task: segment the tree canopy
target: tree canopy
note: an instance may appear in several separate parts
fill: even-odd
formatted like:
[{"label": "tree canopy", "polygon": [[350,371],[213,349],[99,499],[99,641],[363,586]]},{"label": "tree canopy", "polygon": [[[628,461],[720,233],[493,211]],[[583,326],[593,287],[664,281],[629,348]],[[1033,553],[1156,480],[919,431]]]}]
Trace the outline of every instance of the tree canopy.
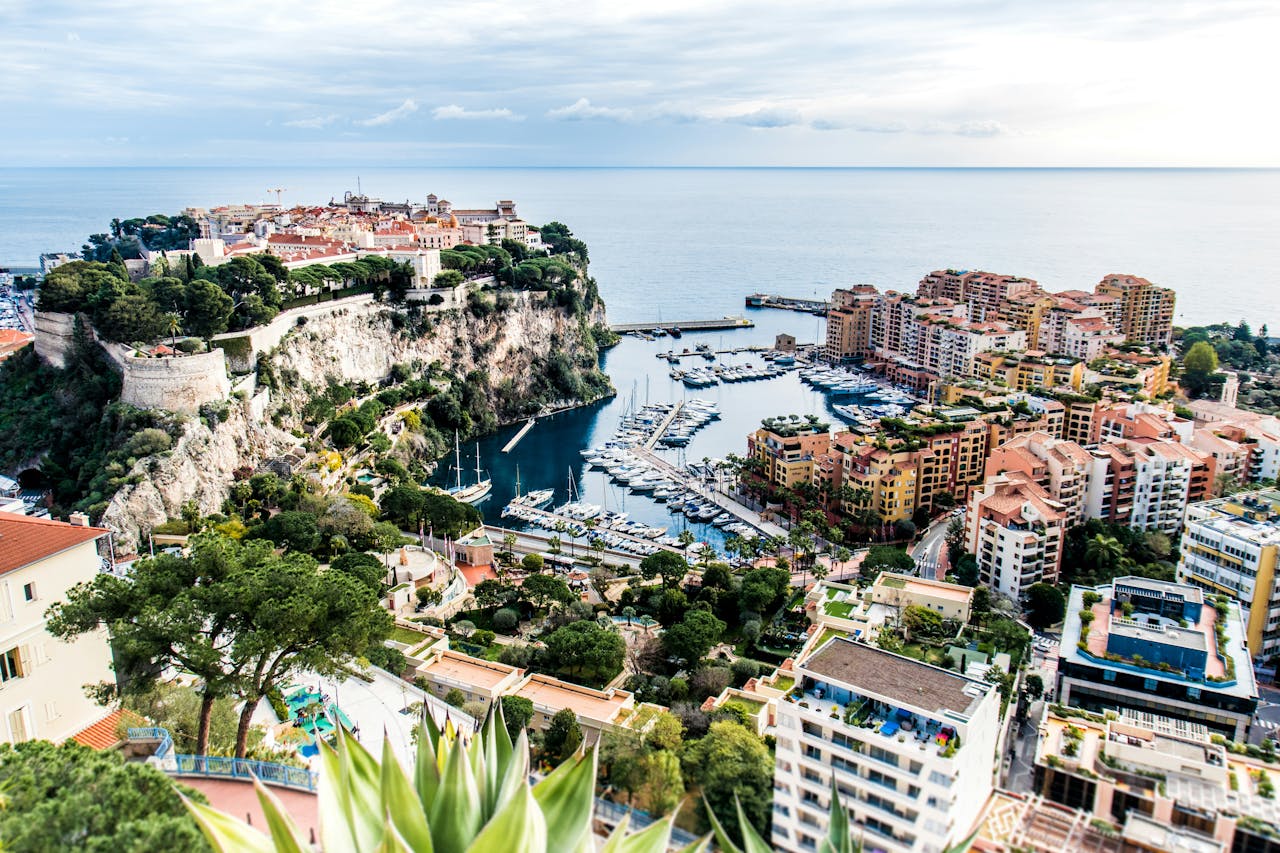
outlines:
[{"label": "tree canopy", "polygon": [[695,609],[687,612],[680,622],[666,629],[662,635],[662,645],[665,652],[670,656],[679,660],[686,666],[692,666],[702,659],[720,639],[726,627],[726,623],[715,617],[711,612],[701,609]]},{"label": "tree canopy", "polygon": [[[767,830],[773,779],[774,762],[761,739],[736,722],[720,721],[712,724],[706,736],[688,745],[682,757],[684,776],[699,783],[706,802],[732,834],[740,833],[735,804],[735,796],[746,817],[757,830],[763,833]],[[700,806],[698,812],[703,825],[707,824],[704,807]]]},{"label": "tree canopy", "polygon": [[1028,588],[1027,593],[1028,620],[1034,628],[1043,629],[1053,626],[1062,620],[1066,611],[1066,599],[1062,592],[1052,585],[1045,583],[1037,583]]},{"label": "tree canopy", "polygon": [[38,853],[56,850],[78,850],[93,853],[145,853],[156,850],[202,851],[210,849],[179,798],[179,791],[198,802],[206,802],[202,793],[177,785],[165,774],[143,763],[125,762],[120,751],[98,751],[70,741],[59,747],[46,741],[32,741],[0,745],[0,789],[4,792],[5,806],[0,812],[0,834],[6,851]]},{"label": "tree canopy", "polygon": [[546,637],[545,665],[550,669],[574,680],[591,682],[601,684],[606,683],[621,671],[626,651],[626,644],[619,632],[603,627],[590,619],[570,623],[559,628]]}]

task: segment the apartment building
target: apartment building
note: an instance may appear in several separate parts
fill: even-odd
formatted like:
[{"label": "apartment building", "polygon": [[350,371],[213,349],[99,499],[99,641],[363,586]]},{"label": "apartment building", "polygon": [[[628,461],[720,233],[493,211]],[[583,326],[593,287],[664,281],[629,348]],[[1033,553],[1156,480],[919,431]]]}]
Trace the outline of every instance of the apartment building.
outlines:
[{"label": "apartment building", "polygon": [[1100,713],[1109,710],[1141,711],[1197,723],[1233,740],[1244,741],[1258,703],[1258,692],[1238,605],[1227,600],[1206,602],[1200,587],[1125,576],[1096,587],[1072,586],[1058,659],[1057,693],[1058,703]]},{"label": "apartment building", "polygon": [[1033,789],[1048,801],[1088,813],[1121,827],[1120,836],[1138,850],[1278,853],[1280,842],[1274,828],[1280,824],[1280,804],[1269,795],[1261,779],[1275,771],[1261,760],[1231,752],[1202,724],[1136,710],[1123,710],[1113,716],[1055,713],[1049,708],[1039,725]]},{"label": "apartment building", "polygon": [[968,320],[978,322],[998,318],[1004,303],[1016,297],[1041,292],[1035,280],[981,271],[940,270],[927,274],[917,286],[917,295],[922,297],[947,299],[968,304]]},{"label": "apartment building", "polygon": [[789,489],[799,484],[812,482],[816,457],[828,454],[831,448],[831,438],[828,424],[812,422],[792,422],[785,419],[766,419],[761,428],[748,437],[748,458],[762,462],[762,475],[769,483]]},{"label": "apartment building", "polygon": [[999,730],[1000,696],[993,686],[841,637],[832,637],[795,663],[795,689],[778,702],[778,716],[772,844],[775,849],[799,853],[814,850],[825,832],[833,782],[845,809],[862,832],[864,847],[897,853],[947,850],[969,835],[993,788]]},{"label": "apartment building", "polygon": [[10,744],[39,738],[59,743],[100,719],[105,711],[84,694],[84,686],[115,681],[108,635],[105,629],[86,633],[67,643],[48,634],[45,614],[52,603],[64,599],[71,586],[94,579],[102,567],[97,543],[109,535],[107,530],[89,526],[85,516],[77,516],[75,525],[6,512],[0,514],[0,737]]},{"label": "apartment building", "polygon": [[1017,352],[992,351],[974,354],[972,361],[972,374],[982,380],[998,384],[1019,391],[1029,391],[1039,388],[1052,388],[1063,387],[1078,391],[1081,387],[1085,370],[1083,362],[1073,358],[1049,356],[1037,349]]},{"label": "apartment building", "polygon": [[869,497],[862,503],[844,502],[841,507],[843,513],[851,516],[863,510],[874,510],[886,524],[909,519],[917,506],[920,477],[920,466],[917,452],[905,449],[895,450],[868,442],[862,437],[846,431],[836,434],[830,448],[841,466],[840,482]]},{"label": "apartment building", "polygon": [[843,632],[850,638],[874,644],[883,625],[897,626],[904,608],[911,606],[923,607],[945,618],[964,624],[970,619],[974,588],[931,579],[891,572],[881,572],[869,590],[862,590],[856,586],[828,580],[818,581],[806,596],[805,608],[810,621],[818,626],[817,635],[821,636],[828,627]]},{"label": "apartment building", "polygon": [[968,552],[976,556],[980,578],[984,584],[1016,600],[1020,599],[1031,585],[1041,582],[1056,583],[1060,572],[1063,539],[1068,517],[1065,507],[1032,479],[1018,470],[993,476],[971,494],[966,515],[966,540]]},{"label": "apartment building", "polygon": [[1115,327],[1129,340],[1138,341],[1167,351],[1172,341],[1172,323],[1176,294],[1172,289],[1157,287],[1146,279],[1130,275],[1108,274],[1095,287],[1095,294],[1116,297],[1119,304],[1119,320]]},{"label": "apartment building", "polygon": [[487,661],[448,649],[446,640],[429,650],[427,659],[414,670],[415,680],[420,677],[425,683],[424,690],[437,695],[442,699],[455,689],[462,691],[467,702],[480,701],[488,707],[513,690],[524,678],[525,673],[522,669],[495,661]]},{"label": "apartment building", "polygon": [[1122,342],[1124,338],[1116,329],[1106,311],[1098,305],[1088,305],[1062,294],[1047,296],[1048,303],[1040,308],[1034,339],[1029,336],[1037,348],[1053,354],[1070,355],[1088,360],[1098,356],[1091,343],[1083,347],[1090,355],[1083,354],[1079,351],[1082,347],[1081,338],[1098,341],[1097,346]]},{"label": "apartment building", "polygon": [[1179,581],[1216,593],[1226,594],[1239,603],[1246,613],[1246,634],[1249,651],[1254,657],[1268,658],[1280,653],[1280,575],[1277,571],[1277,556],[1280,551],[1280,492],[1266,490],[1239,494],[1188,505],[1177,576]]},{"label": "apartment building", "polygon": [[849,289],[838,289],[833,292],[827,314],[827,326],[826,339],[823,355],[826,360],[838,363],[864,358],[871,353],[871,330],[872,316],[878,296],[876,289],[869,285],[859,285]]},{"label": "apartment building", "polygon": [[986,461],[986,477],[991,478],[1007,472],[1020,472],[1038,485],[1055,501],[1061,505],[1067,527],[1081,523],[1085,519],[1086,498],[1089,482],[1097,464],[1096,457],[1077,443],[1056,438],[1044,431],[1036,431],[1015,437],[997,446]]}]

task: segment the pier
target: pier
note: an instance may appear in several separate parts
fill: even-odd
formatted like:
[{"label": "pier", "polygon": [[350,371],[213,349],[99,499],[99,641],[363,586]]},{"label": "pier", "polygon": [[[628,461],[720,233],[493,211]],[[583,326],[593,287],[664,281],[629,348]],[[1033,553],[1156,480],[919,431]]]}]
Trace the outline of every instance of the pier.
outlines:
[{"label": "pier", "polygon": [[644,323],[616,324],[611,326],[612,331],[620,334],[632,332],[646,332],[656,329],[668,330],[674,328],[683,331],[703,331],[748,328],[755,326],[753,321],[741,316],[727,316],[722,318],[709,320],[655,321]]},{"label": "pier", "polygon": [[723,510],[728,512],[740,521],[756,529],[766,536],[786,538],[787,532],[778,524],[764,520],[759,514],[729,497],[712,489],[705,492],[698,488],[701,484],[687,472],[673,465],[647,448],[633,448],[634,455],[663,473],[683,484],[687,488],[692,488],[701,496],[713,502]]},{"label": "pier", "polygon": [[825,300],[797,298],[770,294],[757,293],[749,295],[745,298],[746,307],[753,308],[771,308],[809,313],[818,313],[825,314],[829,308],[829,302]]},{"label": "pier", "polygon": [[652,450],[662,436],[675,419],[683,407],[684,402],[677,402],[672,409],[643,443],[642,448],[647,451]]},{"label": "pier", "polygon": [[533,427],[537,419],[531,416],[528,421],[510,441],[502,448],[501,452],[505,454],[515,448],[518,444]]}]

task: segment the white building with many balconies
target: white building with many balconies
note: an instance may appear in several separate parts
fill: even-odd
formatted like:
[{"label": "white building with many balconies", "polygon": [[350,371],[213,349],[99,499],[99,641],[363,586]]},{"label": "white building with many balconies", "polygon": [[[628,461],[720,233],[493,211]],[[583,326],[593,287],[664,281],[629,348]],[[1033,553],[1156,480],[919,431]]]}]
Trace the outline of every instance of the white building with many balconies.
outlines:
[{"label": "white building with many balconies", "polygon": [[775,849],[800,853],[815,850],[826,831],[833,782],[854,825],[862,831],[864,849],[904,853],[931,853],[948,849],[968,836],[994,787],[1001,698],[992,685],[840,637],[833,637],[795,665],[795,689],[778,703],[778,715],[772,843]]}]

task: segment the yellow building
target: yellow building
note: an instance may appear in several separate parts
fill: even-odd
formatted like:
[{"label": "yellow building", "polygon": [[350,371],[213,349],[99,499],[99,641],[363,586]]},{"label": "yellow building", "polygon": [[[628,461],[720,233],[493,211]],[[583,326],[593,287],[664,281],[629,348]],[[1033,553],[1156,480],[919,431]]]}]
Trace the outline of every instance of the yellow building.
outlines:
[{"label": "yellow building", "polygon": [[1280,492],[1268,490],[1241,494],[1188,505],[1177,576],[1179,582],[1191,584],[1235,598],[1246,613],[1245,633],[1251,656],[1267,658],[1280,652],[1280,596],[1274,592],[1280,539]]},{"label": "yellow building", "polygon": [[892,450],[846,432],[837,434],[833,449],[841,462],[841,482],[870,498],[862,503],[842,502],[842,513],[855,517],[860,511],[873,510],[887,523],[910,519],[917,505],[919,478],[918,451],[904,449]]},{"label": "yellow building", "polygon": [[790,489],[801,483],[810,483],[814,480],[815,458],[827,454],[832,446],[827,424],[811,421],[794,422],[785,418],[765,419],[761,428],[748,437],[748,457],[763,464],[761,473],[769,483]]},{"label": "yellow building", "polygon": [[1095,294],[1115,297],[1119,302],[1119,330],[1127,340],[1136,341],[1166,349],[1170,346],[1172,335],[1172,322],[1176,295],[1173,290],[1156,286],[1144,278],[1129,275],[1109,274],[1095,288]]},{"label": "yellow building", "polygon": [[1084,364],[1081,360],[1063,357],[1050,357],[1041,352],[1032,350],[1023,352],[986,352],[975,355],[973,361],[974,374],[985,381],[1002,384],[1016,391],[1030,391],[1037,388],[1069,387],[1076,391],[1081,388],[1084,377]]}]

